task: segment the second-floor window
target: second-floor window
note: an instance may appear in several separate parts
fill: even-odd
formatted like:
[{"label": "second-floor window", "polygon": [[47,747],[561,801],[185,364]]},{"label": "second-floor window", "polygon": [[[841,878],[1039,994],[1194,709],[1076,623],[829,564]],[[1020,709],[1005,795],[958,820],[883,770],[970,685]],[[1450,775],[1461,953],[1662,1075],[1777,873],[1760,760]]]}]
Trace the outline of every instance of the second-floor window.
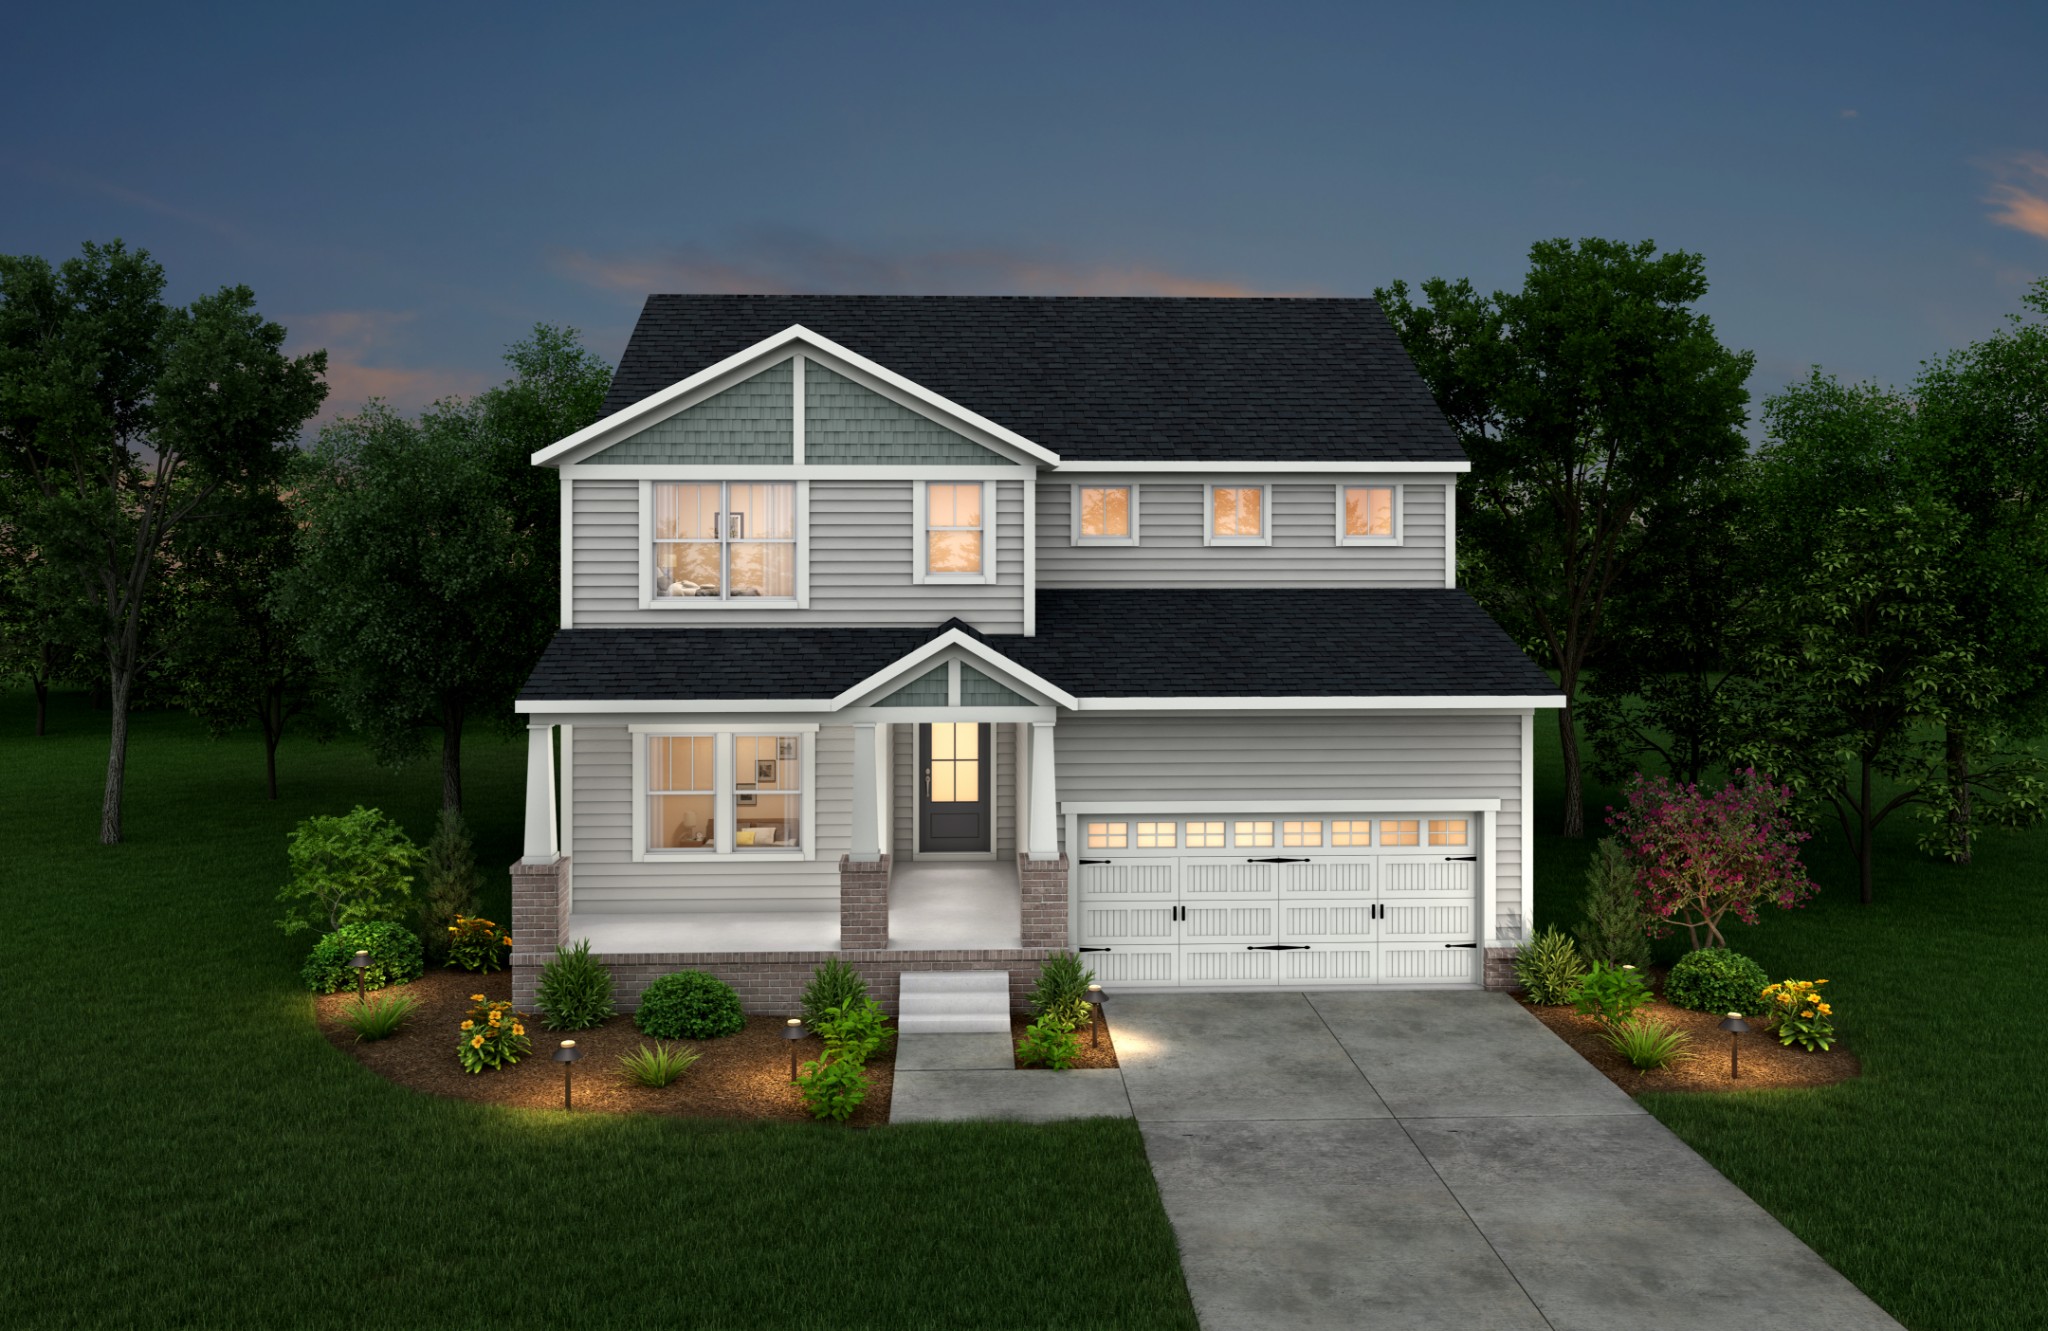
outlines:
[{"label": "second-floor window", "polygon": [[653,594],[656,599],[796,599],[796,501],[794,483],[692,482],[653,484]]},{"label": "second-floor window", "polygon": [[1137,540],[1137,490],[1133,485],[1076,485],[1074,489],[1074,523],[1072,537],[1074,544],[1135,544]]},{"label": "second-floor window", "polygon": [[1262,485],[1212,485],[1207,488],[1207,519],[1206,542],[1211,545],[1228,544],[1270,544],[1270,530],[1268,518],[1267,488]]},{"label": "second-floor window", "polygon": [[924,484],[923,491],[923,575],[930,579],[983,581],[988,568],[988,507],[983,484],[976,482],[960,483],[936,482]]},{"label": "second-floor window", "polygon": [[1339,544],[1398,543],[1399,488],[1394,486],[1339,486]]}]

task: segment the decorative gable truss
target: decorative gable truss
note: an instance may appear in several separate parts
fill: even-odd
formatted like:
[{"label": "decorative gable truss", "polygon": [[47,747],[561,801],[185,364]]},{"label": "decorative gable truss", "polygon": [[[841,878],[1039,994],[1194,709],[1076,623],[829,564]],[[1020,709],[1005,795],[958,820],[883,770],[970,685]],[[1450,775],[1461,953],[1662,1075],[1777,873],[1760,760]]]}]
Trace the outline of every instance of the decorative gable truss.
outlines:
[{"label": "decorative gable truss", "polygon": [[915,709],[927,719],[942,709],[947,719],[987,721],[1051,721],[1060,710],[1078,707],[1078,699],[969,634],[953,628],[830,700],[829,707],[844,719],[901,720],[906,710]]}]

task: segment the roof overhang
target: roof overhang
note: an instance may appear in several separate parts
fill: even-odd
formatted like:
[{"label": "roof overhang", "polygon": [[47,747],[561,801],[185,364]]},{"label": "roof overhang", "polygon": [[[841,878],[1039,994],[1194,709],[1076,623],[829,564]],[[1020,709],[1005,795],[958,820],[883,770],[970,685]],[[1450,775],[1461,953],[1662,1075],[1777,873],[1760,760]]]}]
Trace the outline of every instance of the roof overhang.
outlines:
[{"label": "roof overhang", "polygon": [[1079,699],[960,629],[951,629],[837,695],[830,704],[834,712],[882,695],[920,675],[933,660],[954,652],[980,661],[1044,703],[1072,710],[1080,708]]},{"label": "roof overhang", "polygon": [[1142,475],[1166,473],[1216,473],[1220,472],[1292,474],[1458,474],[1471,472],[1470,460],[1442,461],[1375,461],[1353,460],[1321,461],[1263,461],[1254,459],[1211,461],[1109,461],[1090,459],[1072,459],[1061,462],[1056,470],[1062,474],[1099,473],[1117,475]]}]

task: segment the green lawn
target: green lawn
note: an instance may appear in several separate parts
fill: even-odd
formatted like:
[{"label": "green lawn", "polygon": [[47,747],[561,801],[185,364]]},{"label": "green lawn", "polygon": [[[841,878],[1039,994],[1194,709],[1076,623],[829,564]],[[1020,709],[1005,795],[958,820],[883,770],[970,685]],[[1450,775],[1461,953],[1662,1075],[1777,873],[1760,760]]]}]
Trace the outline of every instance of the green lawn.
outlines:
[{"label": "green lawn", "polygon": [[[518,1112],[429,1099],[388,1086],[336,1053],[317,1032],[295,971],[308,940],[285,940],[273,926],[284,833],[304,814],[378,804],[425,839],[439,785],[429,765],[396,775],[373,768],[355,744],[286,743],[279,803],[262,799],[261,746],[252,738],[213,743],[179,715],[138,716],[131,752],[126,845],[94,844],[105,717],[62,697],[49,739],[30,740],[27,698],[0,696],[0,795],[8,841],[0,883],[0,993],[21,1023],[0,1069],[0,1326],[626,1327],[1194,1327],[1192,1310],[1138,1134],[1130,1123],[903,1127],[869,1131]],[[472,738],[465,784],[482,860],[501,867],[516,855],[524,749]],[[486,907],[503,912],[508,887],[497,870]]]},{"label": "green lawn", "polygon": [[[2043,964],[2037,924],[2048,863],[2048,829],[1984,835],[1970,867],[1934,862],[1913,848],[1920,828],[1903,813],[1880,836],[1873,906],[1857,905],[1855,867],[1837,834],[1824,833],[1806,846],[1806,860],[1823,893],[1793,913],[1769,908],[1759,926],[1728,929],[1730,945],[1755,957],[1774,978],[1827,978],[1841,1031],[1865,1065],[1861,1080],[1826,1090],[1644,1097],[1645,1106],[1899,1320],[1917,1331],[2005,1331],[2048,1325],[2048,1028],[2035,1010]],[[1570,927],[1578,911],[1587,843],[1538,835],[1538,923]],[[1554,831],[1563,793],[1555,724],[1538,726],[1537,807]],[[1589,831],[1620,796],[1600,789],[1587,798]],[[1643,1261],[1690,1261],[1689,1255],[1644,1253]],[[1660,951],[1663,960],[1678,956],[1678,939]]]}]

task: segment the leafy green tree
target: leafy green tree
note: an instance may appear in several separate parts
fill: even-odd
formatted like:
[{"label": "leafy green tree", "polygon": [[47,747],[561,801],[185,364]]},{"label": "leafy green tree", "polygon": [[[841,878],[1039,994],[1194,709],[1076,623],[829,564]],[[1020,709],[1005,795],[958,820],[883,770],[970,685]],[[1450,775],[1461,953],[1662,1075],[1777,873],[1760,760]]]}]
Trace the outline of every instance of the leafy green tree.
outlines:
[{"label": "leafy green tree", "polygon": [[279,926],[288,936],[310,928],[326,933],[349,924],[402,920],[421,861],[419,850],[399,825],[375,809],[358,806],[347,815],[308,817],[288,837],[287,852],[291,876],[276,898],[287,906]]},{"label": "leafy green tree", "polygon": [[1651,525],[1681,496],[1743,457],[1750,354],[1726,349],[1696,306],[1707,290],[1703,259],[1687,252],[1657,253],[1654,243],[1559,239],[1536,244],[1522,289],[1482,295],[1467,281],[1428,280],[1417,305],[1403,282],[1375,292],[1472,461],[1472,473],[1457,489],[1463,577],[1477,598],[1556,672],[1568,704],[1558,715],[1566,779],[1564,832],[1583,834],[1582,775],[1575,711],[1583,674],[1600,646],[1609,602],[1662,532]]},{"label": "leafy green tree", "polygon": [[39,499],[27,487],[9,483],[14,479],[0,472],[0,677],[16,676],[29,682],[35,699],[34,734],[39,738],[46,733],[49,690],[55,683],[89,673],[96,623],[65,570],[53,568],[28,539],[21,519],[26,505]]},{"label": "leafy green tree", "polygon": [[70,579],[80,601],[94,610],[113,715],[99,839],[119,842],[130,704],[143,667],[143,614],[163,568],[166,546],[185,525],[207,522],[222,487],[257,483],[278,473],[292,440],[323,399],[324,352],[289,359],[281,353],[285,329],[260,317],[248,287],[226,287],[181,309],[165,305],[161,265],[118,242],[86,245],[81,255],[56,267],[36,256],[0,256],[0,464],[31,497],[21,508],[22,539]]}]

